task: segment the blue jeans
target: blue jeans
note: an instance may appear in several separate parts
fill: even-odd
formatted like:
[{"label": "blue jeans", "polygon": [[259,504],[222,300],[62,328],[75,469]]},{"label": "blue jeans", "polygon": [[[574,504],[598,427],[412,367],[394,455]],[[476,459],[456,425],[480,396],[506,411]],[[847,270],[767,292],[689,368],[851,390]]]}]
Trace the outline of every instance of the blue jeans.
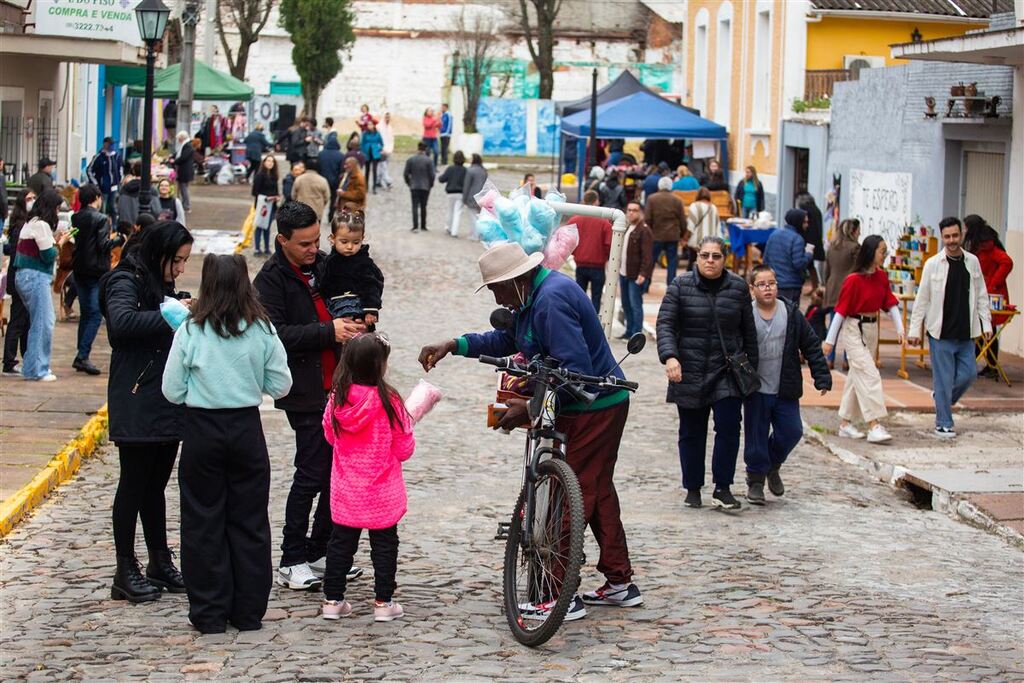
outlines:
[{"label": "blue jeans", "polygon": [[24,378],[32,380],[40,379],[50,373],[50,359],[55,316],[51,294],[52,275],[32,269],[20,268],[16,275],[16,286],[29,314],[29,324],[28,345],[23,357],[22,374]]},{"label": "blue jeans", "polygon": [[[661,253],[664,252],[667,257],[667,284],[670,284],[675,279],[678,262],[678,241],[653,241],[653,259],[655,264],[658,263]],[[645,288],[649,288],[651,282],[647,282]]]},{"label": "blue jeans", "polygon": [[787,300],[799,306],[802,292],[802,287],[790,288],[779,287],[777,291],[777,296]]},{"label": "blue jeans", "polygon": [[642,287],[632,279],[620,275],[620,286],[626,329],[626,337],[643,331],[643,312]]},{"label": "blue jeans", "polygon": [[[254,233],[254,249],[256,253],[265,253],[269,254],[270,225],[272,225],[276,215],[276,204],[271,204],[270,206],[268,223],[266,228],[255,228]],[[262,252],[260,245],[262,239],[263,245]]]},{"label": "blue jeans", "polygon": [[88,360],[90,355],[92,346],[102,321],[99,305],[99,280],[82,276],[76,276],[76,286],[79,300],[80,312],[80,318],[78,328],[77,358],[81,360]]},{"label": "blue jeans", "polygon": [[933,378],[933,390],[936,413],[936,427],[953,428],[952,405],[956,404],[975,380],[977,376],[974,344],[973,340],[945,340],[937,339],[929,335],[929,347]]},{"label": "blue jeans", "polygon": [[738,452],[742,400],[737,397],[725,397],[710,405],[695,409],[678,408],[679,418],[679,430],[678,445],[682,474],[683,487],[688,490],[699,490],[704,484],[708,420],[709,416],[713,411],[715,436],[712,460],[713,480],[716,488],[726,488],[732,485]]},{"label": "blue jeans", "polygon": [[422,141],[427,147],[432,157],[435,168],[437,167],[439,152],[439,144],[437,138],[428,138],[424,137]]},{"label": "blue jeans", "polygon": [[585,266],[577,266],[576,271],[576,281],[585,293],[590,287],[590,296],[595,309],[599,314],[602,293],[606,278],[604,268]]},{"label": "blue jeans", "polygon": [[781,466],[802,438],[802,427],[798,399],[781,399],[775,394],[767,394],[756,392],[744,402],[744,460],[749,473],[766,474],[772,469]]},{"label": "blue jeans", "polygon": [[117,209],[117,188],[103,194],[104,199],[103,206],[104,212],[112,218],[115,229],[116,227],[118,218]]}]

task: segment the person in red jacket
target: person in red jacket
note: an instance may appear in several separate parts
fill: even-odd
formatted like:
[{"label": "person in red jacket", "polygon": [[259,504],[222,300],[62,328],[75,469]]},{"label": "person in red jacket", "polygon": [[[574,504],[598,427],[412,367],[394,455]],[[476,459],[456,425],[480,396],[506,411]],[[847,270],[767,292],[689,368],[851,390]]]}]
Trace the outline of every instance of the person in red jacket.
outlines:
[{"label": "person in red jacket", "polygon": [[[568,224],[576,225],[579,233],[579,242],[573,254],[576,265],[576,281],[585,292],[590,288],[590,297],[596,311],[600,313],[601,298],[606,278],[605,267],[609,259],[612,239],[612,226],[608,220],[593,217],[573,216],[568,220]],[[589,190],[583,194],[583,203],[587,205],[600,206],[600,197],[596,191]]]},{"label": "person in red jacket", "polygon": [[[996,232],[981,216],[973,214],[964,218],[964,225],[966,229],[964,248],[978,257],[988,294],[1003,296],[1004,308],[1009,302],[1007,279],[1013,268],[1013,260],[1007,253]],[[986,357],[987,366],[981,374],[991,376],[996,375],[995,362],[998,355],[998,341],[994,341]],[[994,323],[997,316],[993,315]]]}]

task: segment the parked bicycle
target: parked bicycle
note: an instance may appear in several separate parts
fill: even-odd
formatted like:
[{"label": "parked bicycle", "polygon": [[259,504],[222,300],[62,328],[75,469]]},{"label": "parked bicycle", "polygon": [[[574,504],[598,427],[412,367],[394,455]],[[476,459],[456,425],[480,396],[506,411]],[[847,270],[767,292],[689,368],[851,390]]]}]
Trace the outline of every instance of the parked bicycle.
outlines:
[{"label": "parked bicycle", "polygon": [[[613,376],[593,377],[560,368],[554,359],[537,357],[524,365],[510,359],[481,356],[478,360],[516,378],[527,378],[534,391],[528,403],[530,420],[524,451],[523,486],[508,525],[503,575],[504,605],[507,622],[515,638],[526,646],[538,646],[550,639],[561,625],[579,587],[585,525],[582,493],[576,475],[566,461],[567,439],[555,427],[561,399],[565,399],[590,405],[601,389],[623,389],[634,393],[639,384]],[[647,339],[640,333],[629,340],[627,347],[630,354],[640,353]]]}]

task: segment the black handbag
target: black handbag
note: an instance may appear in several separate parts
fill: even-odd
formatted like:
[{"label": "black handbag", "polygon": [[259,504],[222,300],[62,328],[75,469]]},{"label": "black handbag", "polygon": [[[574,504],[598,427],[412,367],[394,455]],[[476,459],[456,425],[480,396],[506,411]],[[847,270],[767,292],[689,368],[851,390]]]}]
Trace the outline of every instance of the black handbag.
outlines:
[{"label": "black handbag", "polygon": [[731,355],[727,350],[717,316],[715,301],[711,296],[705,293],[711,307],[712,316],[725,361],[728,369],[742,397],[747,398],[759,390],[761,386],[760,378],[756,369],[751,362],[745,351],[739,351]]}]

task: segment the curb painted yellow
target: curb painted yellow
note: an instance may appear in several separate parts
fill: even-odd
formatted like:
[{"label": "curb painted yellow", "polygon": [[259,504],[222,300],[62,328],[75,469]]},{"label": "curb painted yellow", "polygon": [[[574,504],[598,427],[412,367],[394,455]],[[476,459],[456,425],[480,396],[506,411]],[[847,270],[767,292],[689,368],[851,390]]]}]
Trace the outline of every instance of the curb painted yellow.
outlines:
[{"label": "curb painted yellow", "polygon": [[5,536],[25,517],[45,500],[51,492],[74,475],[80,467],[82,460],[92,456],[106,440],[108,429],[108,416],[107,407],[105,404],[81,429],[78,436],[68,442],[30,482],[0,504],[0,538]]}]

